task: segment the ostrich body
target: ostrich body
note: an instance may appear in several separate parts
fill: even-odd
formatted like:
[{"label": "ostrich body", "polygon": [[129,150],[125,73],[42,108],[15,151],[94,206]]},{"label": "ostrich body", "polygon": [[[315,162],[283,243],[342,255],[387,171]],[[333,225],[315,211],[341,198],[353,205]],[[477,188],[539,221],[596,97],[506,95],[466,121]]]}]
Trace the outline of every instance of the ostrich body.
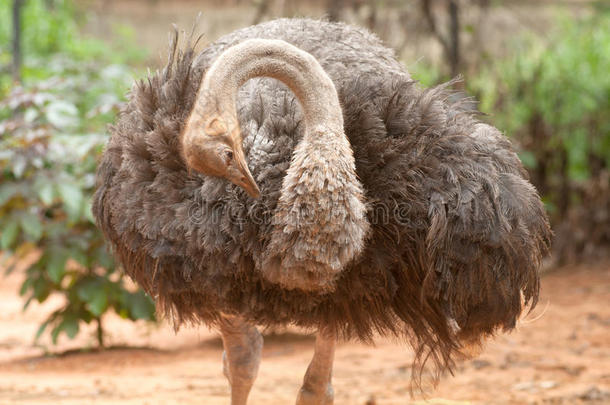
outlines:
[{"label": "ostrich body", "polygon": [[332,404],[331,370],[335,339],[353,337],[369,343],[375,333],[405,338],[415,349],[414,378],[428,359],[437,375],[450,369],[465,343],[477,342],[499,330],[511,330],[525,305],[536,302],[539,283],[537,267],[548,246],[550,233],[543,207],[510,143],[495,128],[480,122],[458,103],[449,102],[446,86],[422,90],[377,38],[362,29],[314,20],[281,19],[240,30],[221,38],[197,55],[190,44],[178,52],[176,34],[172,40],[169,60],[164,70],[135,85],[115,127],[99,167],[93,213],[125,269],[178,324],[189,320],[220,328],[224,345],[224,371],[231,385],[232,404],[244,404],[258,368],[263,339],[255,327],[291,324],[319,330],[314,355],[297,400],[298,404]]}]

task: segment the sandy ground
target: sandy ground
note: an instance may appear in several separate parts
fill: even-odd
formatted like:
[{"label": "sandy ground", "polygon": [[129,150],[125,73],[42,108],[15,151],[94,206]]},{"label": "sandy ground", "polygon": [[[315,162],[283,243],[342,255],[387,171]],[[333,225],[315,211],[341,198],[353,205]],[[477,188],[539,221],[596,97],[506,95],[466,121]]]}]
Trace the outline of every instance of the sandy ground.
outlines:
[{"label": "sandy ground", "polygon": [[[0,404],[18,403],[77,404],[228,404],[228,387],[221,373],[221,342],[216,334],[203,328],[186,328],[177,333],[165,322],[158,326],[126,322],[113,315],[107,317],[107,341],[117,348],[101,352],[72,349],[94,346],[93,334],[87,329],[74,341],[61,340],[55,348],[42,338],[44,346],[32,344],[38,323],[62,301],[53,299],[43,305],[32,305],[25,313],[21,311],[22,299],[16,294],[23,275],[16,273],[0,282]],[[543,278],[541,302],[534,312],[521,322],[517,332],[498,337],[487,345],[479,358],[461,363],[454,377],[446,376],[428,398],[430,404],[553,404],[610,403],[610,264],[559,269]],[[340,343],[337,350],[334,374],[335,404],[419,404],[421,400],[409,398],[410,350],[403,345],[380,338],[374,347],[352,342]],[[251,395],[251,404],[285,404],[293,402],[302,377],[312,353],[313,337],[291,329],[267,336],[259,376]]]}]

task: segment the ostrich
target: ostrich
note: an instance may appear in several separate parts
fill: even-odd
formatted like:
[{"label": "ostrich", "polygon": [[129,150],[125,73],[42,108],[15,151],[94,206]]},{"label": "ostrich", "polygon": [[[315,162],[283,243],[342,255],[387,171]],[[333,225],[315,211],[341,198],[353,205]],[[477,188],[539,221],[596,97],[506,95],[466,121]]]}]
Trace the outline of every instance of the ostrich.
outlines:
[{"label": "ostrich", "polygon": [[169,59],[164,69],[135,84],[115,126],[98,169],[93,214],[126,272],[155,299],[159,310],[179,324],[192,321],[218,328],[222,336],[224,372],[231,386],[231,404],[245,404],[257,373],[263,342],[256,326],[296,325],[318,331],[313,356],[297,398],[297,404],[333,404],[331,377],[335,341],[353,338],[370,343],[375,333],[404,339],[414,348],[413,380],[419,382],[425,365],[435,380],[445,371],[450,371],[465,347],[502,330],[512,330],[523,309],[536,303],[539,286],[537,267],[548,248],[550,231],[543,207],[509,141],[495,128],[478,121],[473,113],[450,97],[447,84],[423,90],[375,36],[358,27],[307,19],[281,19],[235,31],[196,53],[191,39],[180,51],[177,32],[171,37]]}]

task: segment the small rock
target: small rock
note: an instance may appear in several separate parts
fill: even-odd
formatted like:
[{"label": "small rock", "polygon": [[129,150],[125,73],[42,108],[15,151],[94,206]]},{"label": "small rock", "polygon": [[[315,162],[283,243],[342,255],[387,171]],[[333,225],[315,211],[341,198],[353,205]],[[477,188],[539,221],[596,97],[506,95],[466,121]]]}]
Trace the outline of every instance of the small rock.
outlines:
[{"label": "small rock", "polygon": [[404,365],[397,367],[397,371],[400,373],[407,373],[410,369],[411,368],[410,365]]},{"label": "small rock", "polygon": [[522,391],[531,391],[536,389],[536,384],[532,381],[526,381],[515,384],[512,387],[513,390]]},{"label": "small rock", "polygon": [[550,389],[556,387],[558,384],[554,381],[550,381],[541,381],[539,384],[540,388],[546,389]]},{"label": "small rock", "polygon": [[515,353],[511,352],[505,356],[505,363],[509,365],[512,364],[517,363],[519,360],[519,355]]},{"label": "small rock", "polygon": [[581,374],[581,373],[587,368],[583,366],[578,366],[570,367],[566,366],[562,368],[566,373],[572,376],[577,376]]},{"label": "small rock", "polygon": [[490,361],[484,360],[476,359],[471,362],[474,368],[478,370],[481,369],[489,367],[492,365]]},{"label": "small rock", "polygon": [[572,349],[573,352],[579,355],[581,354],[590,347],[590,344],[587,342],[585,342],[580,345]]},{"label": "small rock", "polygon": [[602,390],[596,386],[591,386],[588,390],[581,394],[578,398],[587,401],[599,401],[607,399],[610,399],[610,392],[608,391]]},{"label": "small rock", "polygon": [[587,316],[587,320],[596,321],[598,321],[600,318],[598,314],[596,313],[588,313]]}]

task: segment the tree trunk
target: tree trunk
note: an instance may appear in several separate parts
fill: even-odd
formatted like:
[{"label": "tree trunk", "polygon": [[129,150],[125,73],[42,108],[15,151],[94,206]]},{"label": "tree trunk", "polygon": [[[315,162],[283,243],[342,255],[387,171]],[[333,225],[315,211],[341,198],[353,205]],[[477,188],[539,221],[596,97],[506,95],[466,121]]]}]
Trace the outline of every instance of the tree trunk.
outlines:
[{"label": "tree trunk", "polygon": [[444,55],[450,70],[451,76],[455,77],[459,73],[460,65],[460,33],[459,10],[459,0],[446,0],[447,9],[449,21],[449,26],[446,35],[439,29],[431,0],[421,0],[421,9],[424,17],[427,22],[430,31],[439,42],[443,49]]},{"label": "tree trunk", "polygon": [[12,41],[12,52],[13,56],[12,65],[12,77],[15,82],[21,82],[21,76],[22,53],[21,44],[21,9],[23,5],[23,0],[13,0],[12,17],[13,24]]},{"label": "tree trunk", "polygon": [[450,21],[450,39],[449,53],[448,57],[451,70],[451,76],[454,77],[459,73],[460,63],[460,37],[459,14],[459,8],[457,0],[448,0],[448,10]]},{"label": "tree trunk", "polygon": [[255,25],[260,23],[265,17],[268,13],[270,8],[270,4],[271,0],[259,0],[255,2],[256,6],[256,10],[255,17],[254,17],[252,25]]},{"label": "tree trunk", "polygon": [[559,152],[560,164],[559,171],[561,178],[560,182],[558,196],[559,194],[558,205],[558,213],[561,218],[565,218],[568,212],[570,206],[571,192],[569,170],[569,161],[568,154],[567,150],[565,146],[562,141],[561,147]]},{"label": "tree trunk", "polygon": [[340,17],[341,11],[343,7],[344,0],[328,0],[327,3],[327,12],[329,21],[339,21]]},{"label": "tree trunk", "polygon": [[96,318],[97,324],[96,335],[98,343],[99,348],[101,349],[105,348],[104,347],[103,330],[101,317],[97,317],[99,318]]}]

